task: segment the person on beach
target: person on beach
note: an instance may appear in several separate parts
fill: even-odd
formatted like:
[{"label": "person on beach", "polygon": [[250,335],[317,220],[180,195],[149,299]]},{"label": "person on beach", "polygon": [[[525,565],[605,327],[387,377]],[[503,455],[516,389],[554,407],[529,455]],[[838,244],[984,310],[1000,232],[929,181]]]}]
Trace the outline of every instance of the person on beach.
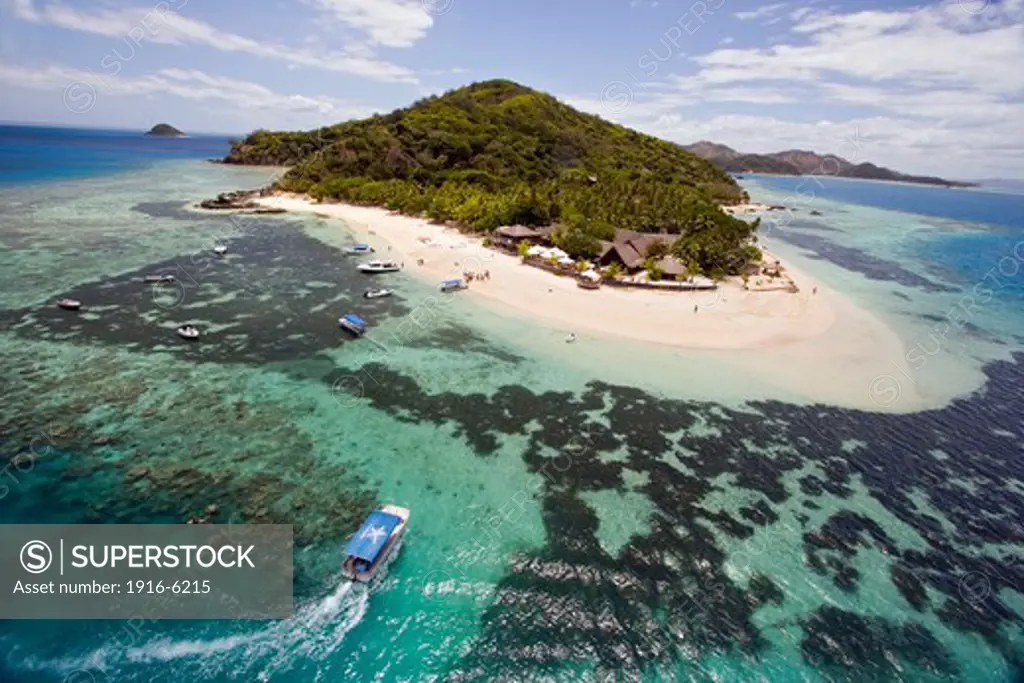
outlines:
[{"label": "person on beach", "polygon": [[813,294],[817,295],[816,294],[818,290],[817,286],[815,286],[812,291],[812,295]]},{"label": "person on beach", "polygon": [[699,306],[696,303],[694,306],[694,310],[693,311],[695,315],[698,311]]}]

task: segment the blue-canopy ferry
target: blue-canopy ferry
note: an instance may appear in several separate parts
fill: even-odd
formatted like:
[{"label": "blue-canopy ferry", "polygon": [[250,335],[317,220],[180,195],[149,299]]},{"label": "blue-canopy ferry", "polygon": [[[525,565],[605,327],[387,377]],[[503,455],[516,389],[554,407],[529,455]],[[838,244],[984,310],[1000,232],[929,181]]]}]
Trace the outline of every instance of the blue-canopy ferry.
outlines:
[{"label": "blue-canopy ferry", "polygon": [[342,573],[348,579],[361,582],[369,582],[393,559],[400,547],[410,513],[408,509],[392,505],[385,505],[369,515],[360,528],[350,539],[345,548],[346,557],[342,565]]}]

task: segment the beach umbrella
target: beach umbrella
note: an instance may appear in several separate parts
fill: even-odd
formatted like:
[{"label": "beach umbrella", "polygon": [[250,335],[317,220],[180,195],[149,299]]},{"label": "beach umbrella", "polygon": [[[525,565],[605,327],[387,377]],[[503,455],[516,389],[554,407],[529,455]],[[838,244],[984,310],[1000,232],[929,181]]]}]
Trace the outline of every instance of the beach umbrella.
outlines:
[{"label": "beach umbrella", "polygon": [[573,259],[567,256],[564,256],[558,259],[558,263],[562,265],[571,265],[575,263]]},{"label": "beach umbrella", "polygon": [[527,254],[533,256],[538,256],[543,254],[547,249],[539,245],[534,245],[527,250]]}]

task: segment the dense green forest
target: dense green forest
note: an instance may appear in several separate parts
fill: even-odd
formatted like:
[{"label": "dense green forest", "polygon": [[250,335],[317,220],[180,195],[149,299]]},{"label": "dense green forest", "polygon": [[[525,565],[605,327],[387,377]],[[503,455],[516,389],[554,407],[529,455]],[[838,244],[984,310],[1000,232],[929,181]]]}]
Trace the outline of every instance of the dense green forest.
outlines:
[{"label": "dense green forest", "polygon": [[504,80],[477,83],[387,114],[306,132],[257,131],[233,145],[226,163],[288,165],[292,169],[278,182],[278,189],[307,193],[317,199],[380,205],[402,212],[452,222],[475,232],[510,224],[559,225],[554,239],[572,255],[589,256],[597,252],[600,239],[612,240],[617,228],[677,234],[676,252],[705,272],[736,272],[757,252],[748,248],[754,227],[721,211],[717,205],[742,201],[743,193],[728,174],[678,146],[580,112],[543,93]]}]

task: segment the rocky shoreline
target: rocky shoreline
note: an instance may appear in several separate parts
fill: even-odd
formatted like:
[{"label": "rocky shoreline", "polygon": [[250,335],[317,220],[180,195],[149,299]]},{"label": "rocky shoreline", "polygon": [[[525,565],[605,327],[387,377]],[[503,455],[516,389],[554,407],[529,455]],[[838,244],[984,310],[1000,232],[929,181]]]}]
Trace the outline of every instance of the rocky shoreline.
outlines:
[{"label": "rocky shoreline", "polygon": [[261,205],[256,199],[262,197],[270,196],[272,192],[270,188],[265,187],[254,190],[243,190],[221,193],[215,198],[201,201],[198,205],[199,208],[211,210],[221,210],[242,211],[255,214],[278,214],[285,213],[284,209]]}]

